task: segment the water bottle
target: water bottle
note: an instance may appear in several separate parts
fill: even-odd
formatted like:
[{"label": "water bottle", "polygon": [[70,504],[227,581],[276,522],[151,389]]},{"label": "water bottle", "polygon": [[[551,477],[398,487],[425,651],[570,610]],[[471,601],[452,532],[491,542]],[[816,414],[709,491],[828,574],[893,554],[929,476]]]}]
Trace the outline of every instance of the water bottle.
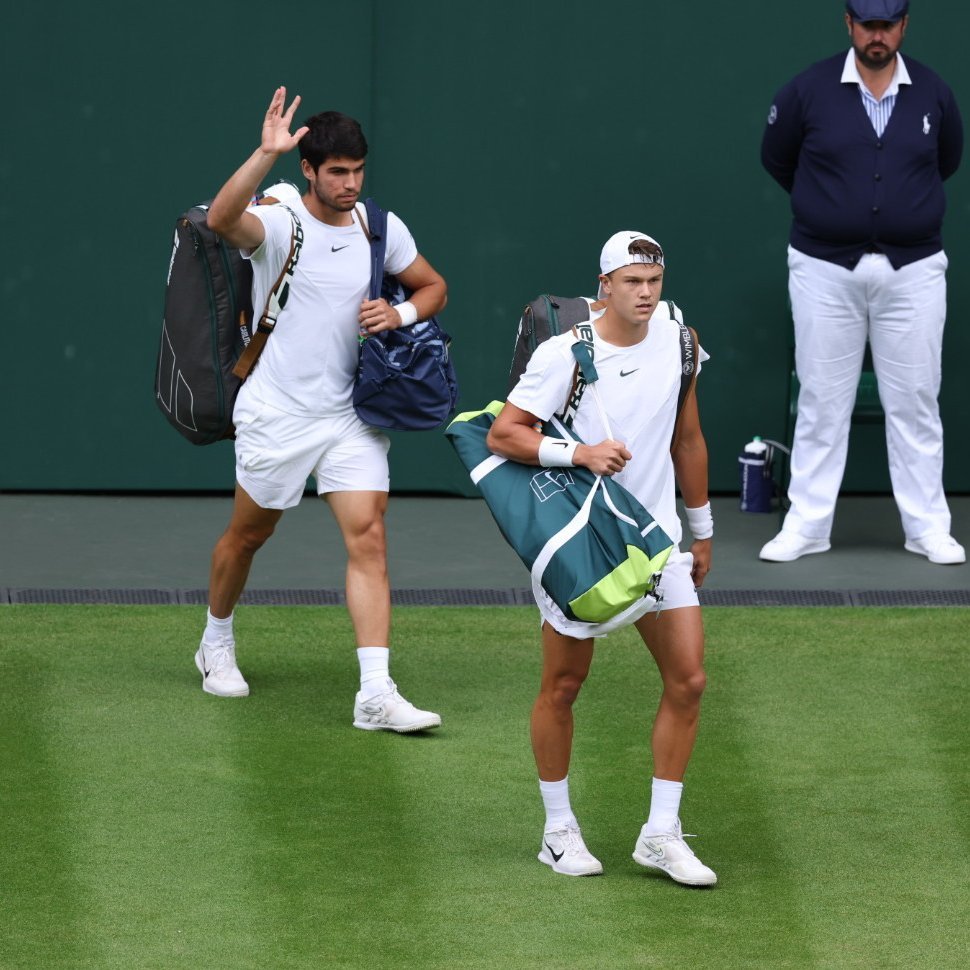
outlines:
[{"label": "water bottle", "polygon": [[740,511],[756,513],[771,513],[775,488],[772,473],[772,452],[767,443],[760,436],[756,436],[746,444],[739,458],[740,496]]}]

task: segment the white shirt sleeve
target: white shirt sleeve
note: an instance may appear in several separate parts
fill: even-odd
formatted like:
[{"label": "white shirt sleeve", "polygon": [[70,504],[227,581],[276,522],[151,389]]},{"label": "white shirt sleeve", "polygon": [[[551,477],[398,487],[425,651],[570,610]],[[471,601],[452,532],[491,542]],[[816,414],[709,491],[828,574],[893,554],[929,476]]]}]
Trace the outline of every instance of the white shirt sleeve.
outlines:
[{"label": "white shirt sleeve", "polygon": [[[518,383],[508,396],[509,402],[545,421],[563,409],[571,388],[575,363],[568,345],[556,340],[547,340],[537,347]],[[563,345],[569,354],[568,359],[563,353]]]},{"label": "white shirt sleeve", "polygon": [[698,375],[701,373],[703,363],[710,360],[710,356],[698,342],[698,357],[696,371]]},{"label": "white shirt sleeve", "polygon": [[388,272],[395,275],[403,271],[414,262],[418,254],[417,247],[408,229],[401,219],[392,212],[387,212],[387,244],[385,262],[385,267]]},{"label": "white shirt sleeve", "polygon": [[266,265],[270,274],[278,275],[289,252],[292,238],[292,222],[289,212],[280,205],[251,206],[247,211],[258,217],[264,226],[265,237],[262,243],[252,251],[241,250],[241,255],[254,263],[254,272],[257,264]]}]

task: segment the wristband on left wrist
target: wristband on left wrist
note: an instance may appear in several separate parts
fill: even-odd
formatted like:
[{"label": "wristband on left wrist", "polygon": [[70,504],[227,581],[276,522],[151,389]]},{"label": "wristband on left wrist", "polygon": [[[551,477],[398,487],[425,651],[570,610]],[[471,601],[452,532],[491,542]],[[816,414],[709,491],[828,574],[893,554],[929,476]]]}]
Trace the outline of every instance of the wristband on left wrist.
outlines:
[{"label": "wristband on left wrist", "polygon": [[704,540],[712,538],[714,532],[712,511],[709,501],[699,508],[684,508],[691,534],[695,540]]}]

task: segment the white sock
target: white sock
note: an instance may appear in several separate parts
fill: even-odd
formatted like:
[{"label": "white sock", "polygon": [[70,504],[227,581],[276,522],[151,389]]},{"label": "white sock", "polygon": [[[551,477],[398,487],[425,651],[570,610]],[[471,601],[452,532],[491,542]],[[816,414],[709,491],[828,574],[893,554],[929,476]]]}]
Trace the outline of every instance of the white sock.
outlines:
[{"label": "white sock", "polygon": [[360,667],[360,686],[363,693],[368,696],[381,692],[386,687],[386,683],[389,679],[389,649],[385,647],[363,647],[356,649]]},{"label": "white sock", "polygon": [[217,642],[220,637],[226,637],[230,642],[234,641],[233,626],[233,613],[230,613],[229,617],[222,619],[216,618],[212,615],[210,610],[207,610],[207,623],[203,638],[208,643],[213,644]]},{"label": "white sock", "polygon": [[563,828],[566,824],[578,825],[570,805],[568,780],[568,776],[559,781],[549,782],[539,780],[539,786],[546,814],[545,830],[549,830]]},{"label": "white sock", "polygon": [[660,834],[673,831],[679,815],[679,809],[683,788],[683,783],[665,780],[654,777],[652,781],[652,790],[650,808],[647,824],[647,832],[651,834]]}]

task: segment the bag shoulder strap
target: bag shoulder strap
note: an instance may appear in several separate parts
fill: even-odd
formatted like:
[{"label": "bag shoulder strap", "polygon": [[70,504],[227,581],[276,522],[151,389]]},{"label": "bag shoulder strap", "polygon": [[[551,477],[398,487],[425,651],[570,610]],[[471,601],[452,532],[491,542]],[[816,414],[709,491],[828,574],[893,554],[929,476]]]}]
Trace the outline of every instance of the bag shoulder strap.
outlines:
[{"label": "bag shoulder strap", "polygon": [[587,385],[599,380],[593,360],[594,349],[592,325],[589,321],[573,325],[572,332],[576,339],[571,348],[576,361],[569,393],[559,417],[565,427],[571,428]]},{"label": "bag shoulder strap", "polygon": [[380,298],[384,272],[384,266],[386,255],[386,241],[387,214],[373,198],[367,198],[363,204],[358,203],[355,209],[363,231],[370,244],[371,250],[371,268],[369,294],[369,299],[374,300]]},{"label": "bag shoulder strap", "polygon": [[684,323],[681,311],[673,301],[667,300],[670,316],[678,325],[680,332],[681,364],[681,385],[678,397],[677,412],[678,419],[688,394],[696,378],[697,348],[697,336],[695,331]]},{"label": "bag shoulder strap", "polygon": [[303,230],[301,222],[295,212],[283,203],[272,203],[279,205],[288,212],[291,220],[291,243],[289,253],[279,276],[268,294],[265,308],[249,342],[238,359],[233,369],[233,374],[241,380],[245,380],[253,369],[288,299],[290,286],[303,244]]},{"label": "bag shoulder strap", "polygon": [[695,330],[684,323],[681,312],[674,302],[667,300],[671,318],[677,323],[680,331],[679,337],[681,368],[681,382],[678,398],[674,430],[671,441],[672,450],[679,434],[681,416],[688,396],[696,382],[697,374],[698,338]]}]

